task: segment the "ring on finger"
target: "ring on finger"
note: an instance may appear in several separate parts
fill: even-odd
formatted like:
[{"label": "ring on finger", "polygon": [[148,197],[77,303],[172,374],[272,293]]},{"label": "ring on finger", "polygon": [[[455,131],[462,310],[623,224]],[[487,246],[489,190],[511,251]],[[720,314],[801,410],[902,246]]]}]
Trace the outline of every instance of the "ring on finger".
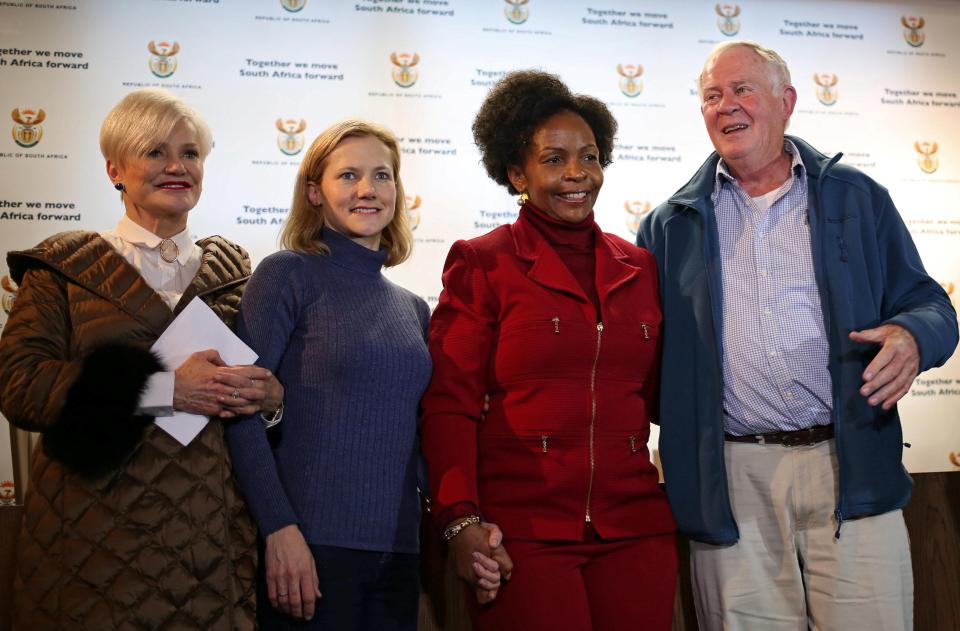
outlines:
[{"label": "ring on finger", "polygon": [[236,388],[231,395],[233,399],[239,399],[240,397],[240,393],[238,388]]}]

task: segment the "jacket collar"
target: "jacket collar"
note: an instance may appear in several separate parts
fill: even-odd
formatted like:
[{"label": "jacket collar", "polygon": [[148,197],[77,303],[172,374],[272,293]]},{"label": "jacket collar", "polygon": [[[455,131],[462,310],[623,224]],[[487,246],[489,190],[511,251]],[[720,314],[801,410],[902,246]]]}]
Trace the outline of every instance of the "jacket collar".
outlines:
[{"label": "jacket collar", "polygon": [[[590,302],[581,287],[555,250],[550,245],[533,224],[522,216],[510,227],[517,257],[532,264],[527,274],[533,281],[546,287],[573,295],[586,304]],[[630,257],[594,223],[595,278],[598,293],[602,306],[609,294],[630,281],[638,275],[640,269],[630,263]]]},{"label": "jacket collar", "polygon": [[[681,205],[692,208],[702,213],[712,206],[710,199],[714,189],[717,166],[721,158],[714,150],[690,180],[669,199],[668,203]],[[831,158],[826,156],[798,137],[787,135],[784,137],[790,140],[796,146],[809,179],[818,182],[824,178],[832,166],[842,157],[842,153],[838,153]]]},{"label": "jacket collar", "polygon": [[137,271],[105,240],[95,232],[73,231],[54,235],[30,250],[8,253],[7,260],[13,278],[19,285],[29,267],[39,264],[51,268],[91,292],[112,303],[127,314],[150,327],[158,334],[164,330],[175,314],[181,310],[195,297],[244,282],[250,275],[249,261],[242,249],[219,237],[209,237],[197,243],[203,250],[200,269],[173,312]]},{"label": "jacket collar", "polygon": [[196,275],[173,311],[177,315],[196,296],[203,296],[210,293],[224,290],[247,281],[251,274],[249,257],[243,248],[217,235],[199,240],[196,244],[202,249],[201,265]]},{"label": "jacket collar", "polygon": [[798,137],[788,135],[785,137],[792,141],[797,148],[808,174],[808,178],[819,181],[828,175],[829,170],[842,158],[842,152],[836,153],[833,157],[829,157],[816,149],[811,145]]}]

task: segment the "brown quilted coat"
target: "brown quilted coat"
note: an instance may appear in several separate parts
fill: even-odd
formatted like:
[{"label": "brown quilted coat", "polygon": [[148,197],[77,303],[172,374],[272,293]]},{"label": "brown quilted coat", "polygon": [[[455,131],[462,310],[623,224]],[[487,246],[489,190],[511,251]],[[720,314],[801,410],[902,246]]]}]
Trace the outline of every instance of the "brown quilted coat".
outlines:
[{"label": "brown quilted coat", "polygon": [[[18,557],[14,617],[16,630],[161,630],[200,629],[211,631],[255,628],[254,577],[256,562],[256,532],[232,476],[221,423],[213,421],[186,448],[151,423],[122,466],[96,478],[80,476],[46,455],[40,445],[34,454]],[[61,416],[67,394],[82,370],[82,359],[94,346],[113,340],[148,349],[175,315],[134,269],[108,243],[92,232],[69,232],[54,236],[29,251],[10,253],[7,264],[21,288],[0,342],[0,410],[16,426],[43,433]],[[199,241],[204,253],[200,270],[179,304],[178,310],[198,295],[231,327],[251,268],[245,251],[218,236]]]}]

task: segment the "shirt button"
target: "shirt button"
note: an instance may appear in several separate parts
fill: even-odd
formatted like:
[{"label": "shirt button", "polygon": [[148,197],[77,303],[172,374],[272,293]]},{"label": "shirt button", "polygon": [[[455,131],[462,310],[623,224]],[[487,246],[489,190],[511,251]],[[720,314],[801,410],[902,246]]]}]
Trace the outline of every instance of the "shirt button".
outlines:
[{"label": "shirt button", "polygon": [[787,391],[786,393],[785,391],[785,398],[787,399],[791,399],[793,398],[793,394],[791,391]]},{"label": "shirt button", "polygon": [[760,276],[765,278],[766,277],[768,276],[768,272],[765,270],[760,270]]},{"label": "shirt button", "polygon": [[769,351],[768,352],[768,356],[773,357],[777,356],[777,352],[773,350]]},{"label": "shirt button", "polygon": [[771,314],[771,310],[769,308],[765,308],[763,312],[765,315],[769,315]]}]

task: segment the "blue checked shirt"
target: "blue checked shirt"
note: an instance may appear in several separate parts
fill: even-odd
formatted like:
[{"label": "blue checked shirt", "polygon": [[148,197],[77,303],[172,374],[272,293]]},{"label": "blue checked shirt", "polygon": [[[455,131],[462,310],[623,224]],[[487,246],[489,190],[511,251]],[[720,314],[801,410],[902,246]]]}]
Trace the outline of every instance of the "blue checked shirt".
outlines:
[{"label": "blue checked shirt", "polygon": [[807,211],[808,195],[805,168],[793,143],[786,139],[785,150],[792,155],[791,177],[777,190],[753,200],[728,172],[723,160],[718,165],[713,196],[719,233],[723,290],[723,334],[724,428],[727,433],[738,435],[795,430],[831,423],[832,388],[828,368],[828,346],[813,265]]}]

